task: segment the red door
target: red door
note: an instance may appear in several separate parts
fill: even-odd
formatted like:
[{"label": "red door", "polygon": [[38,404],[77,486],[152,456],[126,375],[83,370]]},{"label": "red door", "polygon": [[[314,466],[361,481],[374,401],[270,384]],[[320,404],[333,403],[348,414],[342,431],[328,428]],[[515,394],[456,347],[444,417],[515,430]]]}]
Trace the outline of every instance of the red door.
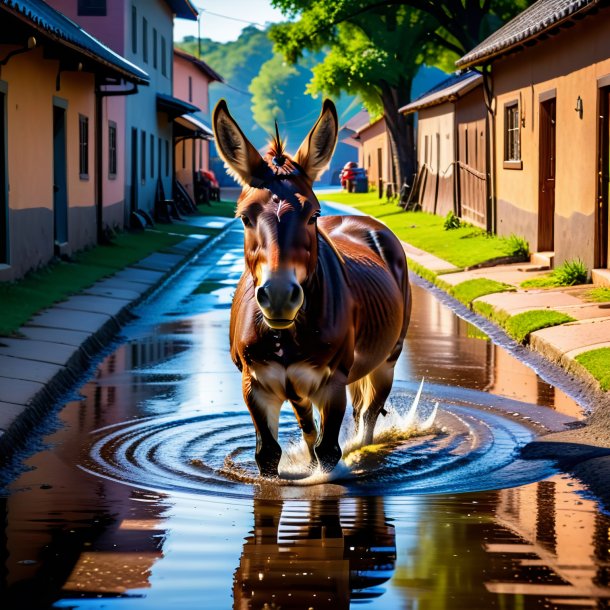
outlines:
[{"label": "red door", "polygon": [[539,162],[539,201],[538,224],[538,251],[554,251],[555,186],[555,160],[556,102],[554,98],[540,103],[540,129],[539,134],[540,142],[539,149],[540,153]]},{"label": "red door", "polygon": [[610,138],[610,87],[599,89],[599,102],[598,147],[598,186],[596,212],[594,265],[597,268],[608,268],[608,215],[610,164],[609,142]]}]

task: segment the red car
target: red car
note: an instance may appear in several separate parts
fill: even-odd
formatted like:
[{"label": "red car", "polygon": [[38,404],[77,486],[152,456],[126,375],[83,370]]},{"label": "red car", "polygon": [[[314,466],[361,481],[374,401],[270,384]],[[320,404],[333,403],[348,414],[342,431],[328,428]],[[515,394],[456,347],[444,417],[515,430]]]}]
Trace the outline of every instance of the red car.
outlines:
[{"label": "red car", "polygon": [[[366,185],[367,181],[366,171],[364,168],[360,168],[356,162],[352,161],[346,163],[340,173],[340,180],[342,188],[350,192],[360,192],[364,183],[364,192],[369,187]],[[357,190],[357,183],[361,187]]]}]

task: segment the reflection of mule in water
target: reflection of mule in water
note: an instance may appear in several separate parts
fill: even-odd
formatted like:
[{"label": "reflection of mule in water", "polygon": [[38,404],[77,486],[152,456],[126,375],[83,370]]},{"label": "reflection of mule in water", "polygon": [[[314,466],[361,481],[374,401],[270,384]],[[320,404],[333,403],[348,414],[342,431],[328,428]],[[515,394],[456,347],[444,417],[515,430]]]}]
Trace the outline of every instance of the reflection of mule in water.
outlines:
[{"label": "reflection of mule in water", "polygon": [[[346,390],[349,386],[357,425],[363,424],[363,443],[371,443],[378,414],[382,412],[392,384],[395,363],[401,351],[410,313],[410,295],[405,256],[399,241],[386,226],[369,217],[335,216],[320,218],[320,204],[312,189],[313,182],[330,160],[337,140],[338,123],[334,104],[326,100],[319,118],[294,157],[287,156],[278,135],[266,157],[261,157],[229,114],[225,101],[220,101],[214,112],[213,121],[218,152],[244,187],[236,210],[246,229],[244,246],[246,269],[238,285],[233,302],[230,333],[232,358],[243,374],[243,393],[257,432],[256,461],[263,475],[276,476],[282,450],[277,441],[279,412],[284,400],[292,404],[314,463],[316,459],[325,471],[332,470],[341,457],[338,437],[346,406]],[[311,405],[320,410],[320,431],[316,429]]]},{"label": "reflection of mule in water", "polygon": [[254,530],[245,542],[239,565],[234,578],[234,610],[243,610],[251,608],[276,607],[284,610],[306,608],[341,610],[349,608],[351,600],[363,600],[382,595],[384,591],[380,586],[391,578],[395,569],[396,551],[394,526],[387,524],[382,498],[369,497],[350,500],[316,500],[310,502],[306,511],[303,502],[272,503],[264,501],[254,501]]}]

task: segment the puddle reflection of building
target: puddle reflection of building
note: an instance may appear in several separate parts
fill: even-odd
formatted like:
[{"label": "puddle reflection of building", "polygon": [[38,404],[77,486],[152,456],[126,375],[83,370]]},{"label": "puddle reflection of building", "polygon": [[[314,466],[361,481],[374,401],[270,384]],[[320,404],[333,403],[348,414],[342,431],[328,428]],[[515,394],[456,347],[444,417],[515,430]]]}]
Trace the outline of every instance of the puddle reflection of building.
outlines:
[{"label": "puddle reflection of building", "polygon": [[499,578],[485,582],[488,592],[500,594],[544,598],[555,608],[608,608],[610,599],[610,518],[599,512],[596,502],[576,494],[584,488],[567,476],[557,476],[552,479],[523,487],[502,490],[499,494],[497,518],[499,524],[515,535],[504,542],[491,541],[485,544],[486,551],[497,557],[510,558],[513,567],[510,571],[510,579]]},{"label": "puddle reflection of building", "polygon": [[234,610],[245,610],[276,607],[285,610],[314,607],[318,610],[328,609],[339,610],[349,608],[350,600],[364,600],[380,596],[385,590],[379,586],[391,578],[395,567],[396,548],[394,527],[386,522],[383,498],[372,498],[311,500],[306,506],[301,502],[272,503],[256,500],[254,506],[254,532],[246,539],[234,581]]}]

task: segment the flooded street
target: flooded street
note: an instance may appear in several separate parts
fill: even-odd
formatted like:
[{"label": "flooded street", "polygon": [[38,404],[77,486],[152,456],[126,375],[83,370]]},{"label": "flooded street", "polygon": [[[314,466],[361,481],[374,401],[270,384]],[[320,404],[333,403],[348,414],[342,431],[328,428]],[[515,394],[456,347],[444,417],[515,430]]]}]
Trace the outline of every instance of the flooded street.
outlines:
[{"label": "flooded street", "polygon": [[[414,285],[414,309],[405,347],[396,369],[395,406],[411,405],[421,379],[425,378],[422,407],[427,414],[439,403],[436,429],[428,435],[395,443],[374,461],[374,473],[352,470],[351,477],[313,486],[280,485],[258,481],[253,467],[254,429],[242,401],[240,377],[228,355],[228,318],[232,292],[242,269],[242,232],[236,224],[220,242],[185,268],[169,285],[135,311],[138,316],[65,405],[0,500],[4,526],[0,531],[2,610],[61,608],[80,609],[345,609],[365,604],[368,609],[460,610],[554,608],[607,608],[610,597],[610,520],[579,482],[557,471],[552,463],[520,461],[517,450],[545,429],[556,429],[582,414],[578,405],[450,310],[420,285]],[[282,445],[286,447],[298,432],[291,411],[285,410],[280,423]]]}]

